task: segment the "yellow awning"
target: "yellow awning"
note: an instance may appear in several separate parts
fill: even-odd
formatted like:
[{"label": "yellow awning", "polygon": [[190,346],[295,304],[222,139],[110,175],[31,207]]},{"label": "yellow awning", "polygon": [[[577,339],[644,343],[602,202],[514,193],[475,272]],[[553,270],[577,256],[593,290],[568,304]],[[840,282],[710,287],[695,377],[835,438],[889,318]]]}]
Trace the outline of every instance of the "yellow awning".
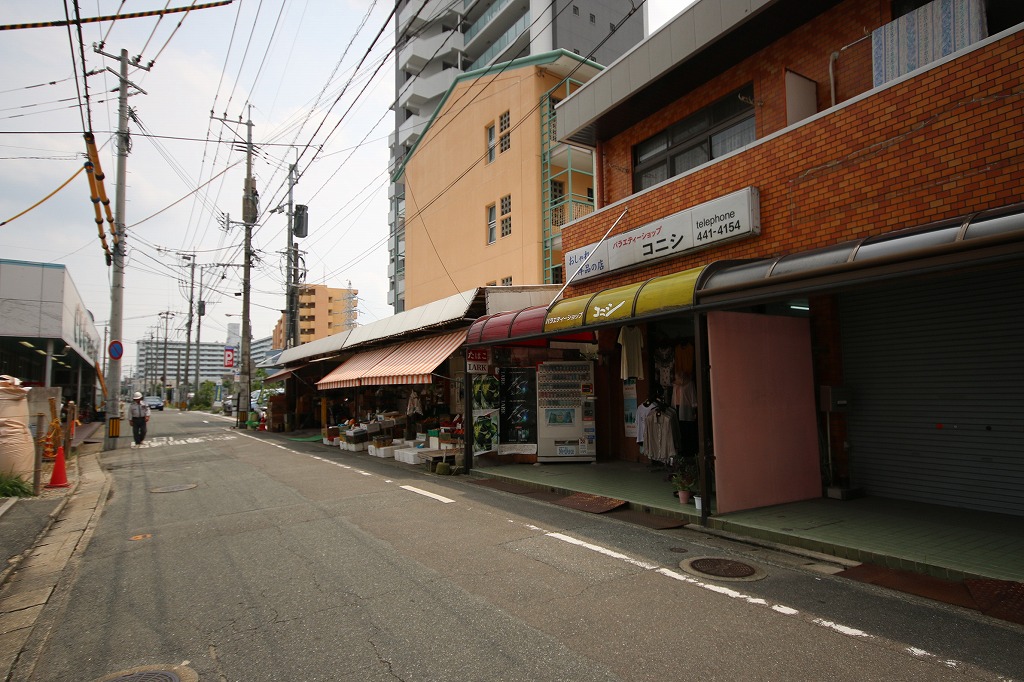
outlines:
[{"label": "yellow awning", "polygon": [[674,310],[682,310],[693,306],[696,283],[706,266],[654,278],[635,284],[606,289],[594,294],[560,300],[552,306],[545,320],[544,332],[557,331],[646,317]]}]

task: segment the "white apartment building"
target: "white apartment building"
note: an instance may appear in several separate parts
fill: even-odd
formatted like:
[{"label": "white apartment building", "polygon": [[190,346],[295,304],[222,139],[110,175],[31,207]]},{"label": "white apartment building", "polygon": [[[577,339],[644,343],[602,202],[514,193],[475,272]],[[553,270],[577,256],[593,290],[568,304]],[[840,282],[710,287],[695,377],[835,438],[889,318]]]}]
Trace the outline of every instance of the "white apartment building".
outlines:
[{"label": "white apartment building", "polygon": [[[400,167],[458,75],[515,59],[563,48],[607,66],[647,36],[647,5],[623,22],[633,4],[619,0],[427,0],[398,0],[396,14],[395,130],[389,138],[391,172]],[[389,301],[396,313],[405,310],[405,189],[403,183],[392,183],[389,189]]]}]

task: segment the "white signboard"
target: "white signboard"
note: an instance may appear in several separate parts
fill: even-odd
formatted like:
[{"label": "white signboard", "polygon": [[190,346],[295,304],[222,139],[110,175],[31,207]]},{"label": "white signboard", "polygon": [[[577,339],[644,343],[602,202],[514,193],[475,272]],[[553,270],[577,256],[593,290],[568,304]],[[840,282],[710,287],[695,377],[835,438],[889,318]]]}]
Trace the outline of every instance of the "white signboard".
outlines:
[{"label": "white signboard", "polygon": [[759,192],[754,186],[747,188],[677,213],[622,234],[613,236],[603,243],[585,246],[565,253],[565,271],[570,278],[585,262],[575,281],[600,276],[616,270],[712,246],[723,241],[760,234]]}]

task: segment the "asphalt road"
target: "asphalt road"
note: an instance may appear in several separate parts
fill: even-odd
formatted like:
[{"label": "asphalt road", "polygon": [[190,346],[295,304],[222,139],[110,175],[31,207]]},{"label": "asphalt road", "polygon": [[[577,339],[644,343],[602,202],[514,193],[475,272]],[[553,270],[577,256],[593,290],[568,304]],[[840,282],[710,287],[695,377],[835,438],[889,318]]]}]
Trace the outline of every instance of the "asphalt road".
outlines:
[{"label": "asphalt road", "polygon": [[[968,612],[816,572],[807,560],[726,542],[687,530],[656,531],[471,485],[462,477],[442,478],[316,443],[295,443],[277,435],[232,430],[228,419],[169,410],[153,414],[146,446],[103,453],[101,462],[114,481],[101,518],[74,576],[74,583],[32,680],[95,680],[140,666],[187,666],[203,680],[851,680],[1024,679],[1023,628]],[[693,576],[679,569],[680,558],[718,556],[746,561],[763,571],[761,580],[723,583]]]}]

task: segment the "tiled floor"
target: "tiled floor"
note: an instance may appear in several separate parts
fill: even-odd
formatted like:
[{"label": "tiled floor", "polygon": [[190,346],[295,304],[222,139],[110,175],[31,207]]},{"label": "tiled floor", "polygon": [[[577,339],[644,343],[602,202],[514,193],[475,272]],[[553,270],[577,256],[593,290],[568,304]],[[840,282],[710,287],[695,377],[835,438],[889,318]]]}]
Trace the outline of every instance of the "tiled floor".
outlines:
[{"label": "tiled floor", "polygon": [[[865,497],[848,500],[819,499],[710,517],[709,526],[743,535],[891,567],[906,569],[954,580],[972,576],[1024,582],[1024,518],[935,505]],[[478,466],[473,473],[521,482],[561,492],[584,492],[627,500],[632,506],[658,514],[689,516],[694,523],[700,518],[692,504],[681,506],[663,472],[650,470],[646,465],[623,462],[591,464],[566,464]]]}]

